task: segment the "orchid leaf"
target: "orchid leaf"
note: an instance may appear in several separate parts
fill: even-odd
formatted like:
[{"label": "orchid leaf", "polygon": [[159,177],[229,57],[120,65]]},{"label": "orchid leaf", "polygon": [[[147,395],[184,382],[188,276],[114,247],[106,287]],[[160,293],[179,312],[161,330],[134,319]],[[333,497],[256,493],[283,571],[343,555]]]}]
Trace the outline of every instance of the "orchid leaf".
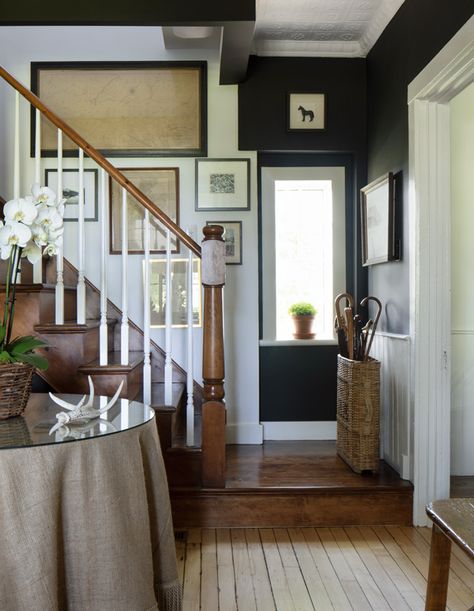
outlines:
[{"label": "orchid leaf", "polygon": [[14,357],[16,362],[21,362],[29,364],[39,369],[45,370],[48,366],[48,362],[46,358],[36,354],[18,354]]},{"label": "orchid leaf", "polygon": [[8,352],[7,351],[4,351],[0,352],[0,363],[8,363],[12,362],[12,358]]},{"label": "orchid leaf", "polygon": [[3,342],[4,339],[6,334],[6,330],[5,326],[1,325],[0,326],[0,343]]},{"label": "orchid leaf", "polygon": [[16,338],[7,346],[7,350],[12,354],[18,355],[19,354],[25,354],[37,348],[46,346],[47,345],[44,341],[32,336],[25,336]]}]

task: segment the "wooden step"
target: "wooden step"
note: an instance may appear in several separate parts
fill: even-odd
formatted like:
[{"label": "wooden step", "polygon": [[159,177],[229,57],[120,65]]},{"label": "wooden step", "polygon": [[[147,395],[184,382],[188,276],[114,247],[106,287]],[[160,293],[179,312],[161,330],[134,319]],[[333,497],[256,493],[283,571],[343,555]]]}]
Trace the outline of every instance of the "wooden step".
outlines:
[{"label": "wooden step", "polygon": [[227,446],[227,479],[225,488],[200,490],[192,486],[170,486],[174,525],[178,528],[199,527],[272,527],[333,526],[380,524],[410,525],[412,521],[413,488],[411,483],[400,479],[394,470],[381,461],[379,473],[362,475],[354,473],[336,453],[335,441],[313,442],[293,442],[266,442],[260,446]]},{"label": "wooden step", "polygon": [[83,375],[85,380],[90,375],[93,380],[96,392],[104,395],[111,396],[115,393],[122,380],[124,384],[120,395],[122,398],[135,399],[142,390],[143,380],[143,365],[144,357],[143,352],[129,352],[129,362],[126,366],[121,364],[121,353],[118,351],[110,351],[108,354],[108,365],[100,365],[100,361],[97,357],[78,367],[78,373]]},{"label": "wooden step", "polygon": [[[89,389],[87,378],[79,370],[80,366],[89,362],[97,356],[99,348],[99,320],[87,320],[85,324],[78,324],[73,321],[65,321],[65,325],[58,325],[51,323],[34,325],[33,332],[37,334],[47,342],[48,346],[45,350],[49,365],[48,369],[40,375],[59,392],[86,393]],[[109,327],[109,342],[111,348],[113,339],[113,329],[116,321],[112,319],[108,321]]]},{"label": "wooden step", "polygon": [[152,383],[151,398],[151,406],[154,408],[162,451],[164,452],[173,445],[173,440],[177,435],[179,430],[182,425],[183,415],[184,407],[186,399],[185,385],[182,383],[173,383],[172,388],[172,396],[170,404],[165,403],[164,383],[160,382]]}]

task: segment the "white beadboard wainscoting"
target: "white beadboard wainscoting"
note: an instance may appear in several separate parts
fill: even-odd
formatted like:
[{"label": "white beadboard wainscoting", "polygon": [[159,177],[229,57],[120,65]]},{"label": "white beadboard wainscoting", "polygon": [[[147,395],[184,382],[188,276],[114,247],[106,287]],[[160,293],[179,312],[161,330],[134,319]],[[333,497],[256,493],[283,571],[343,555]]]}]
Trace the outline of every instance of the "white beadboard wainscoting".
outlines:
[{"label": "white beadboard wainscoting", "polygon": [[451,398],[451,475],[464,476],[474,475],[474,446],[472,442],[474,435],[474,329],[452,329],[452,375]]},{"label": "white beadboard wainscoting", "polygon": [[375,335],[370,355],[381,362],[381,457],[399,473],[401,478],[411,480],[413,479],[413,467],[411,463],[411,456],[412,420],[410,414],[410,395],[411,355],[410,336],[405,335],[380,332]]}]

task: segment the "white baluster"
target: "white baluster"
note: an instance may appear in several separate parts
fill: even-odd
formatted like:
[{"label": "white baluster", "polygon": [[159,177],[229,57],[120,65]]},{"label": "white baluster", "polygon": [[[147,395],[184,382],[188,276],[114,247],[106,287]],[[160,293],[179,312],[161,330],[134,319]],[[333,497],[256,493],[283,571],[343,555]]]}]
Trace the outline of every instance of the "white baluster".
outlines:
[{"label": "white baluster", "polygon": [[84,240],[84,151],[79,147],[79,172],[78,189],[79,193],[78,198],[78,272],[77,295],[77,324],[85,324],[86,320],[86,290],[85,281],[84,258],[85,247]]},{"label": "white baluster", "polygon": [[130,404],[128,399],[121,399],[120,425],[122,430],[128,428],[130,420]]},{"label": "white baluster", "polygon": [[100,292],[100,365],[108,365],[108,336],[107,313],[107,264],[108,242],[108,211],[106,199],[106,174],[105,170],[101,169],[100,174],[100,211],[101,229],[101,269]]},{"label": "white baluster", "polygon": [[127,191],[122,187],[122,311],[121,334],[121,365],[129,365],[129,334],[128,311],[128,225],[127,202]]},{"label": "white baluster", "polygon": [[[193,376],[193,281],[193,253],[189,249],[188,256],[187,283],[187,396],[186,419],[186,443],[189,447],[194,445],[194,427]],[[188,235],[191,235],[189,231],[188,229]]]},{"label": "white baluster", "polygon": [[[39,186],[41,182],[41,112],[36,108],[35,115],[35,184],[36,182]],[[39,261],[33,264],[33,282],[38,284],[42,283],[42,260],[40,257]]]},{"label": "white baluster", "polygon": [[165,321],[165,365],[164,369],[165,397],[165,405],[171,405],[172,401],[172,360],[171,356],[172,352],[172,288],[171,265],[171,233],[167,229],[166,256],[166,298]]},{"label": "white baluster", "polygon": [[20,197],[20,94],[16,90],[15,95],[14,126],[14,171],[13,194],[13,198],[16,199]]},{"label": "white baluster", "polygon": [[41,112],[36,108],[35,115],[35,183],[40,184],[41,182]]},{"label": "white baluster", "polygon": [[144,309],[144,354],[143,377],[143,402],[147,405],[151,405],[151,384],[150,333],[150,238],[150,233],[149,212],[146,208],[144,219]]},{"label": "white baluster", "polygon": [[[63,256],[64,250],[62,237],[59,247],[58,248],[56,258],[56,275],[57,273],[55,292],[55,320],[56,324],[60,325],[64,324],[64,288],[63,265]],[[58,128],[57,139],[57,196],[60,201],[63,197],[63,136],[62,131]]]}]

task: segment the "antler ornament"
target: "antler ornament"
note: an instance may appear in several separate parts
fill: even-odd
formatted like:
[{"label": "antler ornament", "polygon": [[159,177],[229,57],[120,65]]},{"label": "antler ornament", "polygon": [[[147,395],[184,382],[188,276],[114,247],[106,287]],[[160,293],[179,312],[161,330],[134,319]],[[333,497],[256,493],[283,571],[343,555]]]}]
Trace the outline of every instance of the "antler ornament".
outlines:
[{"label": "antler ornament", "polygon": [[54,432],[67,424],[82,424],[92,419],[98,418],[112,407],[117,400],[123,387],[124,381],[121,382],[117,390],[112,398],[104,407],[97,409],[93,407],[95,392],[93,382],[90,375],[88,376],[89,388],[89,397],[86,403],[87,395],[84,395],[77,404],[72,404],[49,393],[50,398],[58,405],[68,410],[68,412],[60,412],[56,414],[57,422],[49,431],[50,436]]}]

